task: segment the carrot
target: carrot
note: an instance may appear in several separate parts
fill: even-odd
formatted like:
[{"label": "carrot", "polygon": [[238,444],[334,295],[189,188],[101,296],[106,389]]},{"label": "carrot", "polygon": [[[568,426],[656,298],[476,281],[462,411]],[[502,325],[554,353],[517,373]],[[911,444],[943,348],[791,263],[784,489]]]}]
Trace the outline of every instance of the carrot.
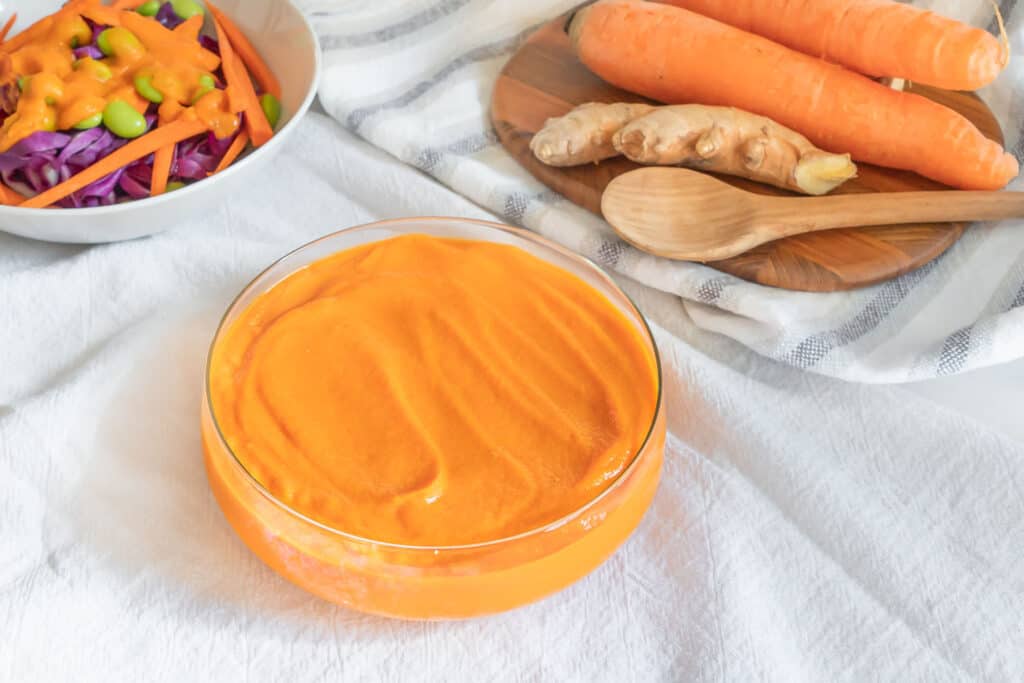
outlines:
[{"label": "carrot", "polygon": [[235,139],[229,147],[215,169],[210,175],[217,174],[224,170],[234,162],[246,147],[249,141],[248,133],[244,130],[239,132]]},{"label": "carrot", "polygon": [[134,140],[63,182],[44,192],[21,203],[20,206],[26,208],[41,208],[49,206],[124,166],[155,152],[160,149],[201,133],[207,129],[199,120],[178,119],[179,120],[154,130]]},{"label": "carrot", "polygon": [[204,15],[196,14],[191,17],[174,28],[173,33],[183,36],[192,41],[197,41],[204,21]]},{"label": "carrot", "polygon": [[[243,112],[250,104],[248,96],[248,88],[244,88],[246,85],[240,75],[236,73],[235,68],[236,57],[226,33],[218,20],[214,19],[214,25],[218,35],[222,65],[222,69],[226,82],[225,90],[233,113]],[[256,93],[253,89],[253,98]],[[251,87],[251,81],[247,84]]]},{"label": "carrot", "polygon": [[99,25],[120,26],[123,13],[111,7],[97,3],[87,5],[78,10],[78,13]]},{"label": "carrot", "polygon": [[11,53],[23,47],[48,31],[54,20],[55,15],[50,15],[41,19],[23,30],[3,43],[0,47],[4,52]]},{"label": "carrot", "polygon": [[14,13],[5,23],[0,31],[0,45],[4,41],[12,28],[17,19],[17,13]]},{"label": "carrot", "polygon": [[165,193],[170,174],[176,142],[157,149],[154,156],[150,196],[156,196]]},{"label": "carrot", "polygon": [[1002,187],[1018,173],[1018,162],[961,115],[924,97],[891,89],[861,75],[695,13],[667,5],[627,0],[604,0],[578,11],[569,28],[577,55],[587,67],[613,85],[668,103],[693,103],[731,106],[765,116],[801,133],[822,149],[839,153],[848,152],[859,161],[911,171],[957,188],[994,190]]},{"label": "carrot", "polygon": [[245,113],[246,130],[254,147],[259,147],[266,143],[273,135],[273,131],[267,119],[248,73],[238,58],[222,24],[215,17],[214,22],[217,31],[220,48],[223,72],[227,82],[229,99],[233,112],[239,109]]},{"label": "carrot", "polygon": [[71,0],[56,12],[44,17],[27,27],[5,42],[0,46],[0,50],[10,53],[22,48],[27,44],[38,38],[48,31],[56,18],[75,12],[96,2],[98,0]]},{"label": "carrot", "polygon": [[259,53],[240,28],[226,15],[218,8],[211,3],[207,1],[206,6],[215,19],[223,28],[230,41],[235,52],[242,61],[256,82],[264,92],[269,92],[277,98],[281,98],[281,87],[277,78],[261,57]]},{"label": "carrot", "polygon": [[207,71],[215,71],[221,62],[217,55],[201,47],[196,41],[177,34],[158,23],[133,11],[120,11],[120,18],[122,25],[136,35],[143,44],[150,48],[157,45],[173,45],[177,54],[183,62],[194,65]]},{"label": "carrot", "polygon": [[24,197],[0,182],[0,204],[11,206],[15,206],[24,201]]},{"label": "carrot", "polygon": [[887,0],[686,0],[658,0],[708,16],[741,29],[760,35],[812,56],[821,57],[874,77],[895,77],[953,90],[973,90],[992,82],[1007,64],[1008,52],[996,37],[985,31],[913,6]]}]

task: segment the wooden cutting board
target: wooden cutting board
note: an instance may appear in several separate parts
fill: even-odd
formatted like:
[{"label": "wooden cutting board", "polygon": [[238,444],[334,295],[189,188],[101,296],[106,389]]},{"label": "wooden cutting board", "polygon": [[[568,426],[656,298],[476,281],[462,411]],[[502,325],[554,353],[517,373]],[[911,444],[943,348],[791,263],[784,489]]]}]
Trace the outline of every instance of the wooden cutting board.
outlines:
[{"label": "wooden cutting board", "polygon": [[[576,59],[564,30],[565,16],[549,23],[529,38],[509,61],[496,83],[492,101],[492,120],[503,146],[527,169],[544,184],[591,211],[600,214],[600,196],[612,178],[639,166],[621,158],[581,167],[553,168],[536,161],[529,149],[530,139],[549,117],[561,116],[584,102],[645,101],[642,97],[617,89],[595,76]],[[707,264],[711,267],[763,285],[806,291],[831,291],[851,289],[883,281],[919,267],[943,253],[961,237],[965,223],[930,223],[843,229],[788,238],[764,245],[737,257]],[[859,164],[859,177],[841,186],[836,192],[857,193],[941,189],[946,187],[912,173]],[[947,91],[916,85],[907,89],[951,107],[965,116],[989,137],[1002,143],[1002,134],[994,115],[975,94]],[[719,176],[730,183],[760,193],[789,194],[781,190],[736,178]]]}]

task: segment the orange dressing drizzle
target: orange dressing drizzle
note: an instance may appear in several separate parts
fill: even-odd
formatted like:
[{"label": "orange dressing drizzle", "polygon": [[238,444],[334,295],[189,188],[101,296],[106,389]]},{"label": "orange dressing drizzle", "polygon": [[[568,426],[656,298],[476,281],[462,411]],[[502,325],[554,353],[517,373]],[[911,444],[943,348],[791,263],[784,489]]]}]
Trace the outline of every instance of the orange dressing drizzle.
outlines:
[{"label": "orange dressing drizzle", "polygon": [[5,151],[22,139],[38,131],[67,130],[103,111],[111,101],[122,100],[141,113],[145,113],[151,104],[136,91],[135,82],[137,76],[149,77],[151,83],[164,97],[158,111],[161,123],[172,122],[189,110],[219,138],[229,137],[239,129],[240,118],[230,110],[223,90],[212,90],[204,94],[200,79],[220,65],[216,56],[200,47],[190,36],[166,29],[156,21],[129,11],[113,14],[136,31],[119,25],[108,32],[108,41],[113,55],[98,59],[74,59],[72,46],[92,43],[92,30],[79,13],[62,10],[32,29],[34,36],[0,59],[0,82],[13,83],[20,78],[24,87],[18,99],[17,107],[0,128],[0,151]]}]

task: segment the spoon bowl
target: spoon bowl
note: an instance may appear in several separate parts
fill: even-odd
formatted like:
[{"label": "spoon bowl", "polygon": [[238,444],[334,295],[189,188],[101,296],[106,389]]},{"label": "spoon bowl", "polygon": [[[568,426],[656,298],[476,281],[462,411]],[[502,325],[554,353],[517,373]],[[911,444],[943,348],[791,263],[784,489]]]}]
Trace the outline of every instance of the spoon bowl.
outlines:
[{"label": "spoon bowl", "polygon": [[674,167],[649,167],[635,170],[616,177],[606,188],[602,197],[602,214],[625,241],[644,251],[677,260],[714,261],[736,256],[766,242],[808,232],[856,226],[999,219],[1024,216],[1024,192],[926,191],[799,197],[772,196],[756,194],[734,187],[703,173]]}]

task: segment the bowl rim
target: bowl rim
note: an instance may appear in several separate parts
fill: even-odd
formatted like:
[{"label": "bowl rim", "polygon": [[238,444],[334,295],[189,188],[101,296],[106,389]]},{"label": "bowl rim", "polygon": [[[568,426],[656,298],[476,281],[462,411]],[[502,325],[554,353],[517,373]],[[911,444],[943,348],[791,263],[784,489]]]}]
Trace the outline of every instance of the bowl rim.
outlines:
[{"label": "bowl rim", "polygon": [[184,187],[176,191],[106,206],[74,208],[57,208],[51,207],[27,208],[0,204],[0,214],[16,217],[38,216],[44,212],[62,216],[82,218],[96,217],[102,214],[126,213],[139,207],[155,207],[167,202],[209,189],[213,182],[204,187],[204,181],[231,177],[247,166],[249,161],[259,155],[272,153],[294,129],[311,107],[317,95],[322,74],[322,51],[319,39],[308,16],[299,8],[293,0],[283,0],[299,18],[312,41],[314,67],[309,89],[295,113],[282,128],[275,132],[269,141],[233,163],[220,173]]},{"label": "bowl rim", "polygon": [[[491,221],[461,217],[423,216],[391,219],[353,226],[327,234],[291,250],[263,269],[244,286],[227,307],[219,322],[209,346],[204,366],[203,411],[212,424],[220,446],[231,456],[231,460],[257,492],[287,514],[351,543],[399,551],[440,553],[479,550],[496,547],[555,531],[580,518],[619,488],[641,464],[661,421],[664,409],[663,372],[659,349],[648,322],[631,297],[599,266],[590,259],[532,231]],[[510,234],[542,246],[564,256],[598,277],[605,285],[622,297],[641,326],[643,339],[649,346],[654,359],[657,392],[654,411],[645,434],[627,466],[623,468],[605,489],[579,507],[552,521],[510,536],[467,544],[441,545],[418,545],[376,540],[338,529],[312,518],[276,497],[249,471],[226,441],[213,408],[210,382],[214,349],[225,331],[228,319],[240,301],[267,274],[285,261],[314,246],[342,235],[376,229],[399,228],[412,222],[423,223],[458,222]],[[622,305],[610,300],[603,292],[599,292],[619,310],[625,312]],[[270,286],[266,291],[297,271],[292,270]],[[390,237],[363,243],[368,245]],[[417,234],[413,229],[402,234]]]}]

